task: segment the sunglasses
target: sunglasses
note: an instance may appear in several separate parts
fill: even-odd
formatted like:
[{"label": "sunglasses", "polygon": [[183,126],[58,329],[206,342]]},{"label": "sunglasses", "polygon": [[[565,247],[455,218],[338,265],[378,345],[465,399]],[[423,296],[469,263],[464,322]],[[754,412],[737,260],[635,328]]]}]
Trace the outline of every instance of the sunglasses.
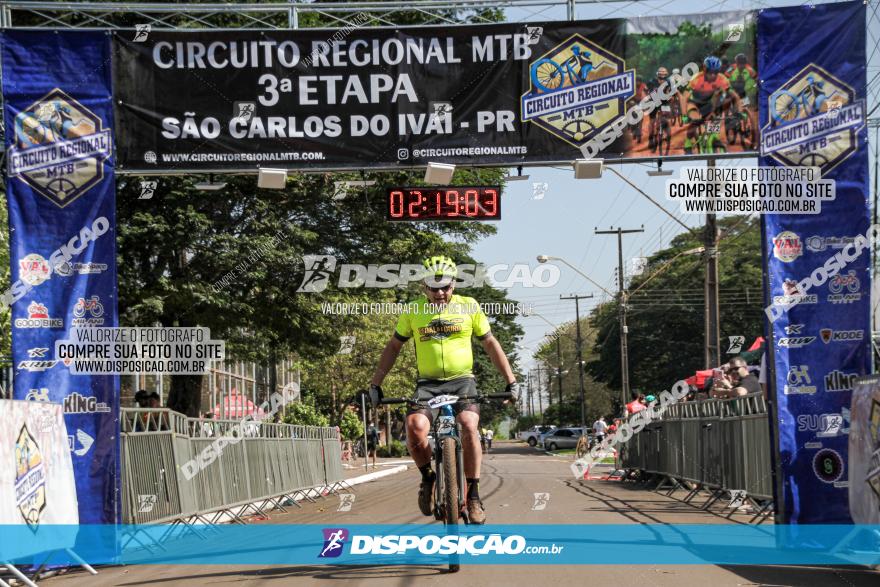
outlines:
[{"label": "sunglasses", "polygon": [[438,287],[433,287],[425,285],[425,287],[431,291],[431,292],[438,293],[442,291],[445,292],[450,290],[452,286],[452,283],[448,284],[449,285]]}]

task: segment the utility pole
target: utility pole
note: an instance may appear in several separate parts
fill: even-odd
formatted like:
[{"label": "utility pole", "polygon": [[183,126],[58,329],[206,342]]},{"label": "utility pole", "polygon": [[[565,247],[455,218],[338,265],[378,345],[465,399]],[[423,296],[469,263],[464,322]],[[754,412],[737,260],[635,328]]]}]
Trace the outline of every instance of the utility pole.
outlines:
[{"label": "utility pole", "polygon": [[558,392],[558,404],[561,410],[563,401],[562,394],[563,385],[562,382],[562,366],[561,345],[560,338],[557,334],[556,340],[557,360],[557,370]]},{"label": "utility pole", "polygon": [[[704,243],[706,258],[706,267],[704,284],[705,294],[705,356],[704,367],[708,369],[721,365],[719,292],[718,253],[718,234],[717,219],[715,214],[707,214],[704,237]],[[715,159],[709,158],[706,165],[711,168],[715,167]]]},{"label": "utility pole", "polygon": [[527,387],[528,407],[527,409],[529,417],[533,416],[532,403],[533,405],[532,396],[532,388],[531,371],[529,371],[527,375]]},{"label": "utility pole", "polygon": [[621,378],[622,388],[621,395],[622,405],[626,405],[630,394],[628,348],[628,331],[626,319],[627,307],[627,298],[625,288],[622,243],[623,234],[644,233],[644,226],[639,229],[624,229],[620,227],[604,231],[595,230],[596,235],[616,234],[618,242],[618,282],[619,286],[618,303],[619,310],[621,354]]},{"label": "utility pole", "polygon": [[579,316],[579,299],[588,299],[594,297],[592,294],[588,295],[579,295],[573,294],[568,296],[560,296],[560,300],[574,300],[576,309],[576,349],[577,355],[580,391],[580,424],[581,428],[585,428],[585,394],[583,376],[582,341]]}]

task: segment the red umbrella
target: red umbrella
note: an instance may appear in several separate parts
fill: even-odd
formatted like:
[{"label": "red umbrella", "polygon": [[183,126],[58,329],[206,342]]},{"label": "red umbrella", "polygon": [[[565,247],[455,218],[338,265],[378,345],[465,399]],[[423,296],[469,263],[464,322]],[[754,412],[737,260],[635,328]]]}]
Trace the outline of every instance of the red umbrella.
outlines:
[{"label": "red umbrella", "polygon": [[[260,419],[265,413],[262,409],[257,406],[249,399],[245,396],[240,394],[233,394],[224,398],[223,402],[224,414],[224,419],[240,419],[248,415],[253,415],[255,419]],[[221,405],[217,404],[213,410],[215,419],[220,419],[221,415]]]}]

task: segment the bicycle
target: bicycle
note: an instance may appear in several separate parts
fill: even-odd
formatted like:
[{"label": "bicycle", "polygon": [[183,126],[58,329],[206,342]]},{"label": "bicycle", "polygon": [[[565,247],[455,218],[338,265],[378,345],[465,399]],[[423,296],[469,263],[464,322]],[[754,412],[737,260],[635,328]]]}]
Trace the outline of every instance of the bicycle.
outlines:
[{"label": "bicycle", "polygon": [[[652,124],[653,144],[657,151],[657,155],[668,155],[670,149],[672,132],[670,120],[672,116],[672,106],[663,104]],[[663,148],[665,142],[665,153]]]},{"label": "bicycle", "polygon": [[581,52],[580,46],[574,45],[572,49],[573,56],[561,64],[549,58],[541,58],[530,67],[530,75],[532,84],[544,92],[551,92],[560,88],[564,83],[567,75],[571,86],[578,85],[587,81],[587,77],[593,66],[589,58],[591,53],[585,50]]},{"label": "bicycle", "polygon": [[845,288],[849,290],[849,292],[854,293],[858,292],[860,288],[860,281],[855,270],[849,270],[846,275],[839,273],[832,278],[829,282],[829,290],[833,293],[840,293]]},{"label": "bicycle", "polygon": [[702,154],[721,153],[726,152],[726,148],[721,139],[721,121],[710,117],[700,122],[696,139],[697,151]]},{"label": "bicycle", "polygon": [[771,111],[772,118],[779,124],[801,118],[800,114],[803,110],[803,116],[807,117],[821,112],[821,108],[828,99],[822,90],[824,86],[824,81],[815,81],[814,76],[807,76],[807,86],[796,95],[784,89],[779,90],[771,95],[771,102],[774,106]]},{"label": "bicycle", "polygon": [[100,301],[98,296],[93,296],[87,300],[83,298],[79,298],[73,309],[74,316],[80,318],[84,316],[87,310],[93,317],[97,318],[103,316],[104,312],[104,308]]},{"label": "bicycle", "polygon": [[734,145],[737,141],[738,136],[744,150],[752,150],[756,145],[756,138],[749,114],[745,109],[741,111],[736,109],[732,104],[724,121],[725,132],[728,145]]},{"label": "bicycle", "polygon": [[[460,431],[452,407],[462,399],[454,395],[438,395],[426,401],[417,401],[410,398],[384,398],[379,400],[380,405],[405,404],[417,409],[430,409],[432,414],[431,433],[436,440],[433,453],[436,475],[434,486],[434,517],[449,527],[457,526],[460,519],[464,519],[465,523],[469,523],[465,511],[465,498],[466,492]],[[472,401],[484,404],[490,400],[512,400],[513,394],[505,392],[476,397]],[[461,567],[457,562],[449,562],[449,570],[454,573]]]}]

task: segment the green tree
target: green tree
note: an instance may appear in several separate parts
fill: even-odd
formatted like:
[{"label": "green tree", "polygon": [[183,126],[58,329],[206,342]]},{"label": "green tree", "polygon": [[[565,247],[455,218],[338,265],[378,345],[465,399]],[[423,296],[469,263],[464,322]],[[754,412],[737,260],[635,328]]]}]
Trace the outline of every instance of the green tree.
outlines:
[{"label": "green tree", "polygon": [[288,406],[287,412],[284,418],[284,423],[308,426],[320,426],[325,427],[330,425],[329,419],[317,409],[312,400],[304,397],[303,401],[293,403]]},{"label": "green tree", "polygon": [[354,411],[347,410],[343,412],[339,425],[341,434],[344,439],[353,440],[364,437],[364,427],[362,421]]},{"label": "green tree", "polygon": [[[667,389],[677,381],[692,374],[697,370],[717,366],[704,364],[704,261],[701,256],[685,253],[702,245],[702,234],[684,233],[673,239],[671,246],[652,255],[643,275],[631,280],[628,318],[628,335],[631,388],[647,393]],[[759,221],[731,216],[720,220],[719,267],[721,326],[722,341],[733,335],[745,336],[747,345],[763,333],[762,272]],[[596,356],[589,364],[592,375],[615,389],[620,389],[620,345],[617,301],[598,305],[591,315],[591,323],[597,330]]]}]

